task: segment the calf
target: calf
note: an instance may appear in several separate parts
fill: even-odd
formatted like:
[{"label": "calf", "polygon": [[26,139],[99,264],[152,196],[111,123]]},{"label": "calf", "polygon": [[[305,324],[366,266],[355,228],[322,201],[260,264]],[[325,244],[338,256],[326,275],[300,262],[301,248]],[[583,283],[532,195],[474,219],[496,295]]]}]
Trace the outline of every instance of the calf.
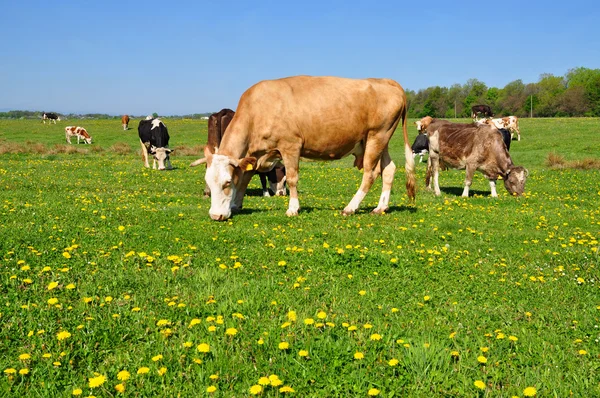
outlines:
[{"label": "calf", "polygon": [[128,124],[130,120],[130,117],[127,115],[123,115],[121,119],[123,130],[128,130]]},{"label": "calf", "polygon": [[462,195],[467,198],[475,169],[481,171],[489,181],[492,197],[497,197],[496,180],[501,176],[508,192],[513,195],[521,195],[524,191],[525,184],[528,172],[524,167],[514,165],[501,135],[496,128],[486,124],[459,124],[427,117],[421,120],[422,128],[427,131],[430,144],[430,153],[426,183],[430,187],[430,176],[433,175],[434,193],[440,195],[438,178],[439,174],[440,161],[452,168],[466,169],[465,185]]},{"label": "calf", "polygon": [[44,112],[43,113],[42,117],[42,121],[45,125],[47,119],[48,121],[48,123],[53,122],[56,124],[56,121],[61,121],[60,117],[55,113],[49,112],[48,113]]},{"label": "calf", "polygon": [[85,128],[77,126],[67,126],[65,129],[65,136],[67,143],[71,144],[71,137],[76,136],[77,138],[77,144],[79,144],[81,140],[88,144],[92,144],[92,137],[88,133]]},{"label": "calf", "polygon": [[[218,112],[211,115],[208,119],[208,141],[206,147],[211,154],[217,153],[222,140],[228,126],[235,114],[233,110],[225,108]],[[269,197],[271,192],[278,196],[286,196],[285,177],[285,167],[278,161],[272,169],[266,172],[258,172],[260,179],[262,188],[263,196]],[[206,158],[204,158],[191,163],[192,167],[205,162]],[[210,189],[207,184],[203,192],[206,197],[210,196]],[[269,186],[267,185],[268,180]]]},{"label": "calf", "polygon": [[149,169],[148,153],[153,154],[153,169],[157,169],[157,162],[159,170],[165,170],[165,162],[168,169],[172,169],[169,155],[173,150],[168,148],[169,136],[167,128],[161,120],[157,118],[147,120],[141,120],[138,127],[138,130],[140,141],[142,148],[142,155],[145,167]]},{"label": "calf", "polygon": [[486,105],[476,105],[472,106],[472,119],[476,119],[481,113],[484,117],[493,117],[493,114],[490,107]]},{"label": "calf", "polygon": [[420,154],[420,164],[423,160],[423,156],[429,152],[429,141],[426,134],[418,134],[412,146],[413,158]]}]

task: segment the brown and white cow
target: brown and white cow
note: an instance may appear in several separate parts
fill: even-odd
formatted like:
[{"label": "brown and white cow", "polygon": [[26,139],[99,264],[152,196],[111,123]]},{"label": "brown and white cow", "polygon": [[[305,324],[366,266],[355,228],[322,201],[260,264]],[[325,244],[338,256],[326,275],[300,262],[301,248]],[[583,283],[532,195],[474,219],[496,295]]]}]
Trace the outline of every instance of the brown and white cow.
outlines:
[{"label": "brown and white cow", "polygon": [[128,130],[128,124],[130,120],[130,117],[127,115],[123,115],[121,119],[123,130]]},{"label": "brown and white cow", "polygon": [[518,141],[520,141],[520,132],[518,124],[518,118],[515,116],[506,116],[508,117],[489,119],[498,129],[504,129],[508,130],[511,134],[511,141],[513,138],[515,133],[517,133]]},{"label": "brown and white cow", "polygon": [[415,196],[415,166],[408,138],[406,121],[407,105],[405,92],[397,82],[389,79],[352,79],[333,77],[296,76],[274,80],[262,81],[249,88],[241,97],[236,113],[216,155],[204,150],[208,164],[205,179],[211,191],[211,206],[209,213],[212,220],[227,220],[232,212],[241,209],[246,188],[255,170],[262,171],[270,170],[276,162],[282,160],[286,167],[286,175],[290,193],[287,216],[297,216],[300,207],[297,188],[300,157],[325,160],[335,160],[351,154],[355,156],[354,166],[364,170],[361,186],[343,212],[345,216],[354,213],[370,189],[375,179],[381,174],[383,182],[382,191],[378,205],[372,212],[381,214],[387,210],[396,167],[388,152],[388,144],[398,124],[402,121],[408,196],[413,201]]},{"label": "brown and white cow", "polygon": [[467,197],[474,173],[478,169],[489,180],[492,197],[497,197],[496,180],[501,176],[508,192],[513,195],[521,195],[524,191],[525,184],[528,172],[524,167],[514,165],[501,135],[496,127],[485,124],[460,124],[426,117],[421,120],[421,128],[426,131],[429,139],[430,156],[428,160],[428,167],[426,185],[431,188],[431,175],[432,175],[435,195],[440,195],[438,176],[439,176],[440,162],[450,167],[458,169],[466,169],[465,185],[462,196]]},{"label": "brown and white cow", "polygon": [[65,137],[67,142],[71,145],[71,137],[76,136],[77,138],[77,144],[79,144],[81,140],[88,144],[92,144],[92,137],[88,133],[85,128],[77,126],[67,126],[65,129]]},{"label": "brown and white cow", "polygon": [[[212,155],[218,152],[218,148],[227,129],[235,113],[233,110],[225,108],[218,112],[210,115],[208,119],[208,141],[206,146]],[[270,197],[269,188],[276,196],[286,196],[286,191],[285,184],[286,180],[285,173],[285,168],[280,162],[274,165],[273,169],[267,172],[258,172],[260,179],[264,197]],[[191,167],[207,162],[205,158],[196,161],[190,164]],[[210,197],[210,189],[207,184],[203,192],[206,197]]]}]

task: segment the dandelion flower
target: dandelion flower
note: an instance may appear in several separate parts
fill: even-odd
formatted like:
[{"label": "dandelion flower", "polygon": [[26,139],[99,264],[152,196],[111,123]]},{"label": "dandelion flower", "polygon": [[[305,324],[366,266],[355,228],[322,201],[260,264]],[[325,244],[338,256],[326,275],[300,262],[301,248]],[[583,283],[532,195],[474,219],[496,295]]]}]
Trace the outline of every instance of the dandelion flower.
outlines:
[{"label": "dandelion flower", "polygon": [[250,394],[255,395],[257,395],[261,393],[263,389],[263,387],[259,385],[253,385],[249,390]]},{"label": "dandelion flower", "polygon": [[388,361],[388,365],[393,367],[394,366],[398,365],[399,361],[397,359],[393,358],[392,359]]},{"label": "dandelion flower", "polygon": [[205,343],[202,343],[197,346],[197,350],[200,352],[207,353],[210,351],[210,347],[209,344]]},{"label": "dandelion flower", "polygon": [[309,353],[307,350],[300,350],[298,353],[299,356],[302,357],[307,357]]},{"label": "dandelion flower", "polygon": [[163,355],[159,354],[160,355],[157,355],[153,357],[152,356],[152,361],[156,362],[162,359],[163,359]]},{"label": "dandelion flower", "polygon": [[364,358],[364,354],[361,352],[357,352],[354,354],[354,358],[358,360],[360,360]]},{"label": "dandelion flower", "polygon": [[31,355],[27,353],[26,353],[19,355],[19,359],[22,360],[27,360],[31,358]]},{"label": "dandelion flower", "polygon": [[360,290],[359,293],[359,295],[363,296],[366,295],[366,291],[364,290]]},{"label": "dandelion flower", "polygon": [[578,351],[579,355],[586,355],[587,353],[587,351],[582,349],[583,350],[580,350]]},{"label": "dandelion flower", "polygon": [[12,368],[9,368],[4,370],[4,373],[8,375],[14,374],[16,373],[16,369]]},{"label": "dandelion flower", "polygon": [[295,322],[297,319],[297,315],[295,311],[289,311],[287,315],[288,320],[292,322]]},{"label": "dandelion flower", "polygon": [[281,393],[291,393],[295,392],[295,390],[289,386],[284,386],[279,389],[280,394]]},{"label": "dandelion flower", "polygon": [[127,370],[123,370],[117,373],[117,379],[121,381],[125,381],[129,379],[131,375]]},{"label": "dandelion flower", "polygon": [[511,336],[513,335],[509,336],[509,340],[510,340],[514,342],[518,341],[518,338],[515,336]]},{"label": "dandelion flower", "polygon": [[270,385],[270,379],[267,377],[260,377],[258,381],[258,384],[262,386]]},{"label": "dandelion flower", "polygon": [[213,385],[209,386],[208,386],[206,390],[207,393],[214,393],[217,389],[217,387]]},{"label": "dandelion flower", "polygon": [[101,386],[106,381],[106,377],[102,375],[98,375],[98,376],[91,378],[89,378],[89,387],[91,388],[95,388]]},{"label": "dandelion flower", "polygon": [[125,385],[121,383],[116,385],[115,386],[115,390],[120,393],[123,393],[125,390]]},{"label": "dandelion flower", "polygon": [[137,372],[137,374],[146,374],[148,373],[150,369],[147,367],[140,367]]},{"label": "dandelion flower", "polygon": [[50,305],[54,305],[58,303],[58,299],[56,298],[52,298],[48,299],[47,303]]},{"label": "dandelion flower", "polygon": [[225,334],[228,335],[235,336],[238,332],[236,328],[227,328]]},{"label": "dandelion flower", "polygon": [[23,368],[19,370],[19,374],[22,375],[26,375],[30,373],[28,372],[30,372],[28,368]]},{"label": "dandelion flower", "polygon": [[305,320],[304,318],[304,324],[309,325],[315,324],[314,323],[314,319],[310,318],[306,318]]},{"label": "dandelion flower", "polygon": [[57,339],[60,341],[64,340],[70,337],[71,337],[71,333],[67,331],[62,331],[58,333],[57,334]]},{"label": "dandelion flower", "polygon": [[487,358],[483,356],[478,356],[477,361],[478,359],[478,362],[482,364],[486,364],[487,362]]},{"label": "dandelion flower", "polygon": [[51,281],[47,287],[47,290],[51,290],[55,289],[58,285],[58,282],[54,282],[54,280],[52,283]]},{"label": "dandelion flower", "polygon": [[79,388],[77,388],[72,391],[72,395],[77,396],[78,396],[82,394],[82,390]]},{"label": "dandelion flower", "polygon": [[323,311],[321,311],[317,313],[317,318],[321,319],[325,319],[327,317],[327,313]]},{"label": "dandelion flower", "polygon": [[536,396],[537,392],[536,388],[534,387],[526,387],[523,392],[524,396],[528,397],[532,397]]},{"label": "dandelion flower", "polygon": [[379,395],[380,392],[381,391],[375,388],[372,388],[368,390],[368,395],[371,396],[375,396]]},{"label": "dandelion flower", "polygon": [[167,368],[166,367],[162,367],[156,371],[158,372],[157,373],[161,376],[162,376],[167,372]]},{"label": "dandelion flower", "polygon": [[376,333],[377,334],[373,334],[370,336],[370,340],[374,341],[378,341],[382,339],[382,336],[381,335]]},{"label": "dandelion flower", "polygon": [[278,346],[280,350],[287,350],[289,347],[289,343],[287,342],[280,342]]},{"label": "dandelion flower", "polygon": [[480,380],[476,380],[474,383],[475,387],[477,387],[479,389],[483,390],[487,387],[486,386],[484,382]]}]

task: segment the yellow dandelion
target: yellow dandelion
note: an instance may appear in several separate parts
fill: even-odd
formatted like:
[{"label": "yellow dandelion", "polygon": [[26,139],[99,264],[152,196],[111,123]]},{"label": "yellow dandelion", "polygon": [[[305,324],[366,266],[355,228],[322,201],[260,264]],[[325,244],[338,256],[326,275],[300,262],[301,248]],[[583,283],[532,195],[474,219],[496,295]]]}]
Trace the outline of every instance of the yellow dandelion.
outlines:
[{"label": "yellow dandelion", "polygon": [[311,318],[308,318],[304,319],[304,324],[306,325],[310,325],[314,324],[315,320]]},{"label": "yellow dandelion", "polygon": [[259,385],[252,385],[254,386],[250,387],[249,391],[251,395],[257,395],[261,393],[263,389],[263,387]]},{"label": "yellow dandelion", "polygon": [[375,333],[370,336],[370,340],[374,341],[378,341],[382,339],[382,336],[379,334]]},{"label": "yellow dandelion", "polygon": [[238,332],[239,331],[235,328],[228,328],[225,333],[226,335],[235,336]]},{"label": "yellow dandelion", "polygon": [[197,324],[198,324],[202,321],[199,319],[195,318],[191,320],[189,326],[188,324],[188,328],[190,328]]},{"label": "yellow dandelion", "polygon": [[513,341],[514,342],[518,341],[518,338],[515,336],[511,335],[510,337],[509,335],[509,340]]},{"label": "yellow dandelion", "polygon": [[123,370],[117,373],[117,379],[121,381],[125,381],[129,379],[131,375],[127,370]]},{"label": "yellow dandelion", "polygon": [[115,390],[120,393],[123,393],[125,390],[125,385],[121,383],[116,385],[115,386]]},{"label": "yellow dandelion", "polygon": [[64,340],[70,337],[71,337],[71,333],[67,331],[62,331],[56,334],[57,338],[60,341]]},{"label": "yellow dandelion", "polygon": [[206,390],[207,393],[214,393],[217,389],[217,387],[213,385],[209,386],[208,386]]},{"label": "yellow dandelion", "polygon": [[98,376],[91,378],[89,378],[89,387],[91,388],[95,388],[101,386],[106,381],[106,377],[102,375],[98,375]]},{"label": "yellow dandelion", "polygon": [[528,397],[532,397],[536,396],[537,392],[536,388],[534,387],[526,387],[523,392],[524,396]]},{"label": "yellow dandelion", "polygon": [[159,354],[160,355],[157,355],[153,357],[152,356],[152,361],[156,362],[162,359],[163,359],[163,355]]},{"label": "yellow dandelion", "polygon": [[197,350],[200,352],[207,353],[210,351],[210,347],[209,344],[205,343],[202,343],[197,346]]},{"label": "yellow dandelion", "polygon": [[359,295],[363,296],[366,295],[366,291],[364,290],[360,290],[359,293]]},{"label": "yellow dandelion", "polygon": [[482,381],[480,380],[476,380],[474,383],[475,387],[477,387],[479,389],[484,390],[486,388],[486,384]]},{"label": "yellow dandelion", "polygon": [[388,361],[388,365],[394,367],[392,366],[397,366],[399,362],[400,361],[394,358],[393,358]]},{"label": "yellow dandelion", "polygon": [[54,282],[54,280],[52,283],[51,281],[47,287],[47,290],[51,290],[55,289],[58,285],[58,282]]},{"label": "yellow dandelion", "polygon": [[19,359],[22,360],[27,360],[31,358],[31,355],[27,353],[26,353],[19,355]]},{"label": "yellow dandelion", "polygon": [[364,358],[364,354],[361,352],[357,352],[354,354],[354,358],[357,360],[362,360]]},{"label": "yellow dandelion", "polygon": [[380,392],[381,391],[375,388],[372,388],[368,390],[368,395],[371,396],[375,396],[379,395]]},{"label": "yellow dandelion", "polygon": [[140,367],[137,372],[137,374],[145,374],[149,373],[149,370],[151,370],[147,367]]},{"label": "yellow dandelion", "polygon": [[280,342],[278,346],[280,350],[287,350],[289,347],[289,343],[287,342]]},{"label": "yellow dandelion", "polygon": [[72,395],[77,396],[78,396],[82,394],[82,390],[79,388],[77,388],[72,391]]},{"label": "yellow dandelion", "polygon": [[30,372],[28,368],[23,368],[19,370],[19,374],[22,375],[26,375],[30,373],[28,372]]},{"label": "yellow dandelion", "polygon": [[58,303],[58,299],[56,298],[52,298],[48,299],[47,303],[50,305],[54,305]]},{"label": "yellow dandelion", "polygon": [[585,350],[582,349],[578,351],[579,355],[586,355],[589,353]]},{"label": "yellow dandelion", "polygon": [[267,377],[260,377],[258,381],[258,384],[262,386],[270,385],[271,382],[269,378]]},{"label": "yellow dandelion", "polygon": [[477,358],[478,362],[482,364],[486,364],[487,362],[487,358],[483,356],[478,356]]},{"label": "yellow dandelion", "polygon": [[289,311],[287,315],[288,320],[292,322],[295,322],[297,319],[297,315],[295,311]]},{"label": "yellow dandelion", "polygon": [[162,376],[167,372],[167,368],[166,367],[162,367],[156,371],[158,372],[157,373],[161,376]]},{"label": "yellow dandelion", "polygon": [[289,386],[284,386],[279,389],[280,394],[281,393],[292,393],[296,391],[291,387]]},{"label": "yellow dandelion", "polygon": [[326,312],[322,311],[320,311],[319,313],[318,311],[317,318],[321,319],[325,319],[327,316]]},{"label": "yellow dandelion", "polygon": [[298,355],[301,357],[307,357],[309,353],[307,350],[299,350]]}]

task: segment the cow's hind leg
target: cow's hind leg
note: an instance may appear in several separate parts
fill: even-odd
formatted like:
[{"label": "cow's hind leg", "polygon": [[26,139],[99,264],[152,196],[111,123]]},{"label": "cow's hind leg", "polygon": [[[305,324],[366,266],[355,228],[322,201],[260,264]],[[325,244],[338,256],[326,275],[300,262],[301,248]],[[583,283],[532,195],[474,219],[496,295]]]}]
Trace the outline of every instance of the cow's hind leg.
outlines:
[{"label": "cow's hind leg", "polygon": [[[343,215],[353,215],[370,189],[379,172],[377,168],[382,158],[382,152],[388,148],[383,149],[379,148],[380,144],[375,142],[371,144],[367,143],[364,156],[363,163],[364,166],[362,183],[358,190],[348,205],[344,209],[342,212]],[[288,176],[288,182],[289,180],[289,174]],[[389,193],[388,195],[388,201],[389,199]]]},{"label": "cow's hind leg", "polygon": [[389,203],[396,167],[390,156],[387,147],[383,153],[380,160],[379,164],[381,172],[382,180],[382,191],[379,202],[377,208],[373,210],[373,214],[382,214],[389,209]]},{"label": "cow's hind leg", "polygon": [[270,196],[267,183],[267,177],[266,173],[259,173],[260,181],[261,181],[262,193],[264,197],[270,197]]},{"label": "cow's hind leg", "polygon": [[497,197],[496,184],[496,180],[489,180],[490,187],[491,191],[491,196],[493,197]]},{"label": "cow's hind leg", "polygon": [[469,189],[471,185],[475,170],[474,168],[467,165],[466,168],[466,173],[465,184],[464,189],[462,195],[464,197],[468,197],[469,195]]}]

